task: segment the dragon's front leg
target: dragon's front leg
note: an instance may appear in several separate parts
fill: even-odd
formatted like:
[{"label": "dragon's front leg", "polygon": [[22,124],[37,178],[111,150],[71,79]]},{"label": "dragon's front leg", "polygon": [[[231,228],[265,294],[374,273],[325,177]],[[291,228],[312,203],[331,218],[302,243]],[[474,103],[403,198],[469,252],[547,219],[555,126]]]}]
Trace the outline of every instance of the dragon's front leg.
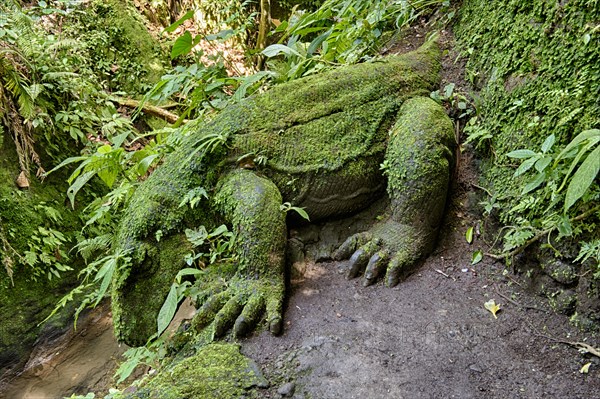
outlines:
[{"label": "dragon's front leg", "polygon": [[215,197],[215,203],[217,208],[233,226],[238,263],[236,275],[227,284],[223,291],[211,296],[200,308],[191,324],[198,330],[214,322],[215,337],[223,335],[232,327],[237,336],[243,335],[255,327],[265,312],[269,330],[274,334],[278,334],[282,327],[282,307],[285,287],[284,278],[284,253],[286,238],[285,214],[280,209],[282,201],[280,192],[272,182],[248,170],[238,169],[229,173],[222,179]]},{"label": "dragon's front leg", "polygon": [[349,279],[355,277],[364,270],[364,285],[372,284],[376,278],[386,272],[386,285],[393,286],[414,269],[415,262],[431,253],[443,216],[454,160],[455,141],[452,123],[445,113],[442,107],[429,98],[415,98],[405,102],[401,108],[398,119],[391,132],[386,155],[385,172],[388,178],[388,191],[391,205],[390,214],[381,222],[375,225],[370,231],[351,236],[334,254],[334,258],[341,260],[350,257]]}]

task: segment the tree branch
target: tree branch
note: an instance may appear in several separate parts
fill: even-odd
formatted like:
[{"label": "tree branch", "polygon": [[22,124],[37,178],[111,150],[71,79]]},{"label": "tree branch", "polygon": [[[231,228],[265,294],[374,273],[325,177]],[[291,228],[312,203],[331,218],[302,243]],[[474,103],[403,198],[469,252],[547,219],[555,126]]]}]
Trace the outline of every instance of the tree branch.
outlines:
[{"label": "tree branch", "polygon": [[153,115],[161,118],[172,124],[173,124],[179,120],[179,116],[162,108],[145,103],[135,100],[126,98],[122,98],[116,97],[115,100],[121,105],[126,107],[135,109],[139,108],[145,113]]}]

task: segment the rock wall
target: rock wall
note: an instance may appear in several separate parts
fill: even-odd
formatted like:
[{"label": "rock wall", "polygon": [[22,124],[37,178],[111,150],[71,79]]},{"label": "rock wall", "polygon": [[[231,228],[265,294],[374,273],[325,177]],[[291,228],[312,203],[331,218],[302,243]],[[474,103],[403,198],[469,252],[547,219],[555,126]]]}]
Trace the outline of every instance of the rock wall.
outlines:
[{"label": "rock wall", "polygon": [[[596,212],[581,220],[575,218],[599,205],[600,191],[597,178],[586,195],[565,213],[562,206],[566,189],[559,189],[569,162],[555,163],[556,156],[562,148],[581,132],[600,127],[600,29],[600,2],[596,0],[509,0],[465,0],[460,10],[460,17],[454,29],[460,49],[468,58],[466,76],[481,98],[477,117],[467,126],[468,144],[472,145],[484,160],[481,185],[488,189],[490,196],[484,199],[492,220],[505,227],[502,231],[504,251],[517,247],[541,231],[558,226],[539,240],[540,246],[531,249],[528,254],[513,259],[517,270],[525,272],[535,290],[546,295],[557,310],[574,316],[574,320],[599,322],[600,316],[596,309],[598,301],[598,262],[591,259],[583,265],[576,261],[582,242],[590,242],[600,237],[600,213]],[[507,153],[519,149],[527,149],[548,155],[548,164],[538,163],[527,172],[515,177],[515,171],[524,159],[508,158]],[[542,179],[536,187],[527,192],[523,189],[537,177]],[[543,143],[554,134],[555,144],[543,151]],[[558,274],[569,273],[569,278]]]}]

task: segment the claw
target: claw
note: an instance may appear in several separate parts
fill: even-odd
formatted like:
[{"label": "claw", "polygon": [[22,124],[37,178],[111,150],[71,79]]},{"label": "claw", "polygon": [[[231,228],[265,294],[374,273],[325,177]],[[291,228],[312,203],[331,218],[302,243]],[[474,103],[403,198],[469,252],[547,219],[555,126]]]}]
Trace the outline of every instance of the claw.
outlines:
[{"label": "claw", "polygon": [[230,299],[226,303],[217,314],[214,319],[214,334],[216,338],[224,336],[227,332],[233,325],[237,317],[242,313],[243,307],[243,300],[239,295]]},{"label": "claw", "polygon": [[350,259],[350,269],[347,276],[349,279],[354,278],[361,272],[365,269],[371,257],[379,248],[380,242],[379,240],[375,240],[369,242],[358,249],[354,253]]},{"label": "claw", "polygon": [[283,328],[282,310],[283,306],[283,295],[278,295],[277,293],[273,293],[267,301],[266,307],[267,315],[267,320],[270,332],[274,335],[279,335]]},{"label": "claw", "polygon": [[338,261],[348,259],[358,248],[367,243],[371,240],[371,235],[367,232],[355,234],[347,238],[333,254],[333,259]]},{"label": "claw", "polygon": [[379,251],[372,256],[369,260],[364,276],[363,286],[367,287],[375,282],[375,281],[381,274],[385,270],[389,256],[386,251]]},{"label": "claw", "polygon": [[199,332],[205,327],[212,322],[217,314],[225,305],[230,298],[229,293],[225,291],[217,294],[208,299],[198,311],[194,317],[192,323],[192,327],[194,330]]},{"label": "claw", "polygon": [[234,333],[236,337],[242,337],[246,335],[251,331],[252,331],[261,318],[265,305],[264,299],[263,295],[256,294],[251,297],[241,313],[235,322],[234,327]]},{"label": "claw", "polygon": [[367,264],[370,256],[364,249],[360,248],[361,249],[356,250],[350,259],[349,264],[350,262],[350,270],[348,271],[347,278],[350,279],[355,278],[364,268]]}]

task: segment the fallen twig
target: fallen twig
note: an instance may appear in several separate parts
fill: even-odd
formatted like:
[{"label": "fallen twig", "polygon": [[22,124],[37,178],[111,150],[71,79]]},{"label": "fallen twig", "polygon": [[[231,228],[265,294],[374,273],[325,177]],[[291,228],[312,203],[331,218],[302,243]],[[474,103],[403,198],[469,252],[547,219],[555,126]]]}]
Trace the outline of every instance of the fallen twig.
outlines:
[{"label": "fallen twig", "polygon": [[455,281],[457,280],[453,277],[449,275],[438,269],[435,269],[433,270],[440,274],[446,277],[446,278],[450,278],[454,280]]},{"label": "fallen twig", "polygon": [[162,108],[145,103],[136,100],[125,98],[115,97],[115,100],[121,105],[126,107],[135,109],[139,107],[143,112],[159,117],[163,119],[172,124],[173,124],[179,120],[179,116]]},{"label": "fallen twig", "polygon": [[536,310],[541,312],[548,313],[549,313],[547,310],[536,307],[537,306],[525,305],[521,304],[502,293],[501,293],[496,284],[494,284],[494,288],[497,294],[504,299],[516,306],[520,308]]}]

